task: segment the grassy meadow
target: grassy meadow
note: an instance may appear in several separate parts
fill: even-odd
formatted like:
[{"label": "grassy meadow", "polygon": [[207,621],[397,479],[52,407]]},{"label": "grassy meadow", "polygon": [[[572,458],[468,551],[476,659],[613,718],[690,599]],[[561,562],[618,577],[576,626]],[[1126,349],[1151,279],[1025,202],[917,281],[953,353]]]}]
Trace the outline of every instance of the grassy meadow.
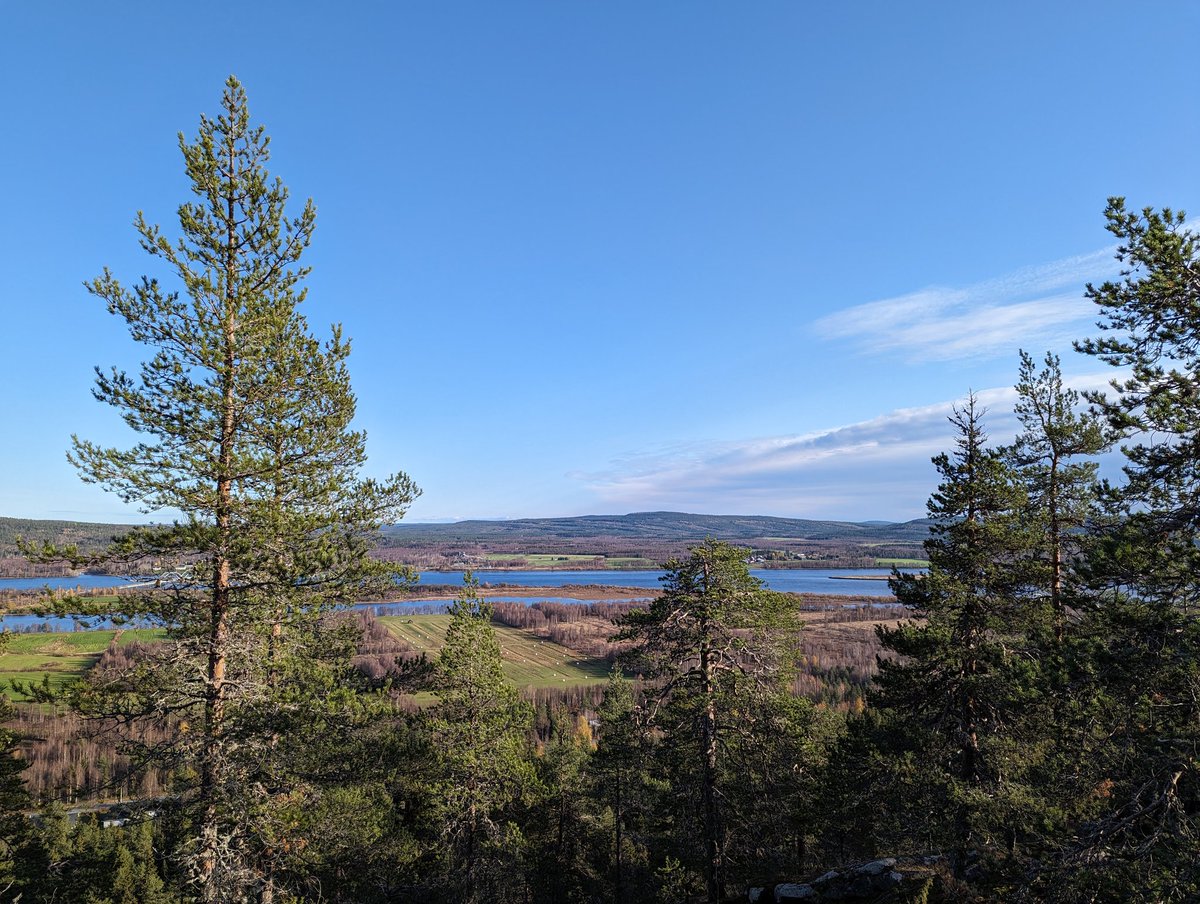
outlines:
[{"label": "grassy meadow", "polygon": [[95,665],[103,652],[114,639],[123,644],[136,640],[149,641],[160,638],[163,631],[156,629],[111,629],[105,630],[52,633],[9,634],[6,643],[0,650],[0,691],[9,693],[13,700],[24,700],[24,695],[13,693],[10,681],[39,684],[48,676],[51,688],[58,688],[68,681],[82,676]]},{"label": "grassy meadow", "polygon": [[655,569],[659,564],[653,559],[635,556],[611,556],[600,554],[554,553],[550,554],[532,553],[488,553],[485,557],[488,562],[509,564],[521,561],[521,567],[533,569],[583,569],[587,570],[599,568],[634,569]]},{"label": "grassy meadow", "polygon": [[[567,648],[522,629],[501,625],[494,625],[501,648],[505,673],[508,679],[519,688],[561,688],[599,683],[607,680],[610,665],[602,660],[586,658]],[[380,621],[397,637],[419,651],[435,655],[444,643],[446,629],[450,621],[450,615],[380,616]]]},{"label": "grassy meadow", "polygon": [[[0,690],[16,701],[25,700],[25,695],[13,692],[11,682],[41,684],[48,675],[50,688],[58,689],[70,680],[87,674],[114,639],[123,644],[136,640],[151,641],[162,637],[162,630],[150,629],[105,630],[52,633],[9,634],[6,644],[0,650]],[[598,683],[607,680],[610,666],[604,661],[586,658],[568,648],[518,628],[496,624],[496,632],[501,646],[506,676],[518,688],[564,688]],[[379,620],[396,636],[418,650],[434,655],[443,645],[449,615],[382,616]]]}]

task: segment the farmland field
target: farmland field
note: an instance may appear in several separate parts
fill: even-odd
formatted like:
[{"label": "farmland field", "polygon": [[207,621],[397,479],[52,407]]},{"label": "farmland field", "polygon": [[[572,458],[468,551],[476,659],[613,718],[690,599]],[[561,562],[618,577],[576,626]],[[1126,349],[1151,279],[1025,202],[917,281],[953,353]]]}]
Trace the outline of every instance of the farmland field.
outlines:
[{"label": "farmland field", "polygon": [[658,568],[658,562],[652,559],[635,556],[613,556],[602,554],[555,553],[551,554],[513,552],[515,553],[487,553],[484,558],[489,562],[498,563],[521,562],[523,568],[568,570],[577,569],[589,570],[610,568],[627,569]]},{"label": "farmland field", "polygon": [[7,692],[16,700],[23,699],[22,695],[12,693],[9,681],[40,683],[48,675],[50,688],[58,688],[71,679],[80,677],[93,667],[112,640],[116,638],[123,644],[138,640],[153,640],[161,637],[163,632],[153,629],[128,629],[53,633],[10,634],[0,653],[0,692]]},{"label": "farmland field", "polygon": [[[566,687],[599,683],[607,679],[611,667],[602,660],[589,659],[563,646],[539,637],[528,631],[503,625],[494,625],[501,648],[505,675],[516,687]],[[450,615],[381,616],[380,621],[396,636],[416,649],[433,655],[442,647]]]},{"label": "farmland field", "polygon": [[525,562],[527,567],[554,567],[565,568],[591,566],[595,564],[598,556],[582,554],[532,554],[510,553],[491,553],[486,555],[486,559],[490,561],[500,561],[521,560]]}]

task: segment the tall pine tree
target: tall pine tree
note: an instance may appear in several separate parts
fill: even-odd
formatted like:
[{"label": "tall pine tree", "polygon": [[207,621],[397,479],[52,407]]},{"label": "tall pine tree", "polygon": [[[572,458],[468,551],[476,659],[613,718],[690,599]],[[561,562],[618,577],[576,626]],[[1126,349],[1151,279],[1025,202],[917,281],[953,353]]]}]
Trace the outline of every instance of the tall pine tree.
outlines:
[{"label": "tall pine tree", "polygon": [[895,574],[890,583],[897,598],[921,619],[878,631],[883,647],[901,658],[881,660],[874,702],[895,718],[892,724],[909,734],[918,761],[927,765],[915,787],[928,797],[929,812],[947,815],[930,834],[949,847],[956,875],[964,875],[970,850],[999,851],[1012,847],[1025,820],[1026,799],[1020,779],[1024,770],[1021,727],[1031,700],[1037,699],[1038,661],[1031,648],[1027,622],[1038,615],[1027,596],[1027,578],[1023,565],[1031,540],[1023,522],[1024,492],[1000,454],[988,447],[980,408],[973,394],[950,418],[958,433],[955,451],[933,459],[942,481],[928,503],[932,535],[925,545],[930,564],[927,574]]},{"label": "tall pine tree", "polygon": [[[656,727],[666,733],[661,747],[678,772],[671,776],[677,791],[686,796],[686,812],[680,815],[700,829],[700,861],[709,901],[714,904],[723,899],[729,871],[729,827],[734,777],[728,761],[733,744],[748,742],[742,729],[758,724],[763,742],[774,728],[764,715],[789,674],[797,650],[800,622],[794,605],[788,598],[765,589],[747,570],[746,551],[712,539],[693,547],[688,558],[667,562],[662,594],[644,610],[635,610],[621,618],[615,640],[633,642],[624,659],[631,667],[657,683]],[[749,818],[753,802],[743,800],[742,818]]]},{"label": "tall pine tree", "polygon": [[133,675],[103,675],[81,699],[87,711],[129,721],[155,720],[170,731],[171,742],[141,749],[141,755],[176,766],[195,832],[186,854],[193,882],[205,902],[235,901],[259,892],[270,897],[268,818],[257,818],[297,777],[279,772],[294,732],[355,717],[340,711],[339,664],[318,668],[323,657],[346,644],[325,636],[321,614],[333,603],[362,592],[371,579],[391,580],[367,555],[372,530],[399,518],[418,490],[403,473],[379,482],[358,477],[365,460],[365,435],[350,428],[356,405],[345,364],[350,348],[336,327],[324,343],[314,339],[300,310],[308,270],[299,261],[313,234],[316,213],[310,200],[295,217],[287,214],[288,190],[268,174],[269,142],[261,126],[252,125],[244,91],[231,76],[215,120],[202,115],[197,138],[179,142],[194,197],[178,208],[179,238],[173,240],[139,214],[135,222],[141,245],[173,281],[171,288],[148,276],[128,287],[107,271],[87,286],[151,353],[136,376],[97,369],[96,398],[113,407],[143,440],[129,449],[107,448],[76,438],[70,457],[86,481],[99,484],[146,511],[176,511],[183,515],[172,527],[134,530],[112,552],[129,561],[183,566],[185,577],[140,600],[140,615],[157,617],[169,628],[171,642]]},{"label": "tall pine tree", "polygon": [[[21,775],[29,764],[16,756],[21,740],[20,735],[4,725],[16,716],[15,709],[6,695],[0,695],[0,899],[15,900],[19,898],[26,884],[31,878],[35,856],[32,827],[25,813],[30,807],[30,797]],[[0,654],[5,649],[7,634],[0,636]]]},{"label": "tall pine tree", "polygon": [[1078,882],[1081,900],[1107,894],[1127,900],[1193,900],[1200,896],[1200,873],[1196,853],[1200,830],[1200,242],[1181,211],[1127,211],[1123,198],[1111,198],[1106,211],[1107,227],[1120,241],[1117,255],[1123,266],[1121,278],[1088,288],[1088,296],[1100,307],[1100,336],[1077,344],[1078,349],[1128,372],[1090,399],[1112,428],[1124,434],[1125,481],[1106,493],[1108,516],[1092,545],[1087,565],[1091,609],[1087,623],[1090,646],[1079,666],[1094,698],[1095,726],[1088,754],[1099,812],[1079,829],[1079,841],[1067,851],[1072,872],[1094,878]]},{"label": "tall pine tree", "polygon": [[444,874],[442,882],[461,901],[506,901],[505,889],[519,884],[519,868],[524,839],[516,813],[536,783],[527,737],[533,721],[533,710],[504,678],[501,649],[491,619],[491,607],[478,596],[476,581],[468,572],[463,595],[452,604],[445,642],[435,663],[434,687],[439,702],[426,715],[426,729],[434,755],[429,774],[433,824],[437,827]]},{"label": "tall pine tree", "polygon": [[1097,463],[1089,458],[1103,451],[1109,442],[1100,420],[1091,412],[1079,411],[1080,394],[1064,385],[1058,356],[1048,353],[1040,370],[1031,356],[1021,351],[1015,412],[1023,428],[1007,453],[1026,489],[1029,515],[1040,537],[1034,553],[1044,572],[1038,583],[1044,586],[1050,602],[1055,642],[1061,646],[1067,622],[1065,585],[1073,562],[1078,558],[1082,530],[1096,514]]},{"label": "tall pine tree", "polygon": [[610,675],[603,699],[597,713],[600,731],[597,749],[589,764],[592,795],[603,810],[605,822],[611,822],[610,858],[603,858],[598,850],[591,853],[596,860],[607,860],[613,904],[624,902],[632,890],[644,891],[635,881],[631,881],[627,849],[636,845],[630,840],[628,830],[631,823],[637,826],[639,809],[647,804],[644,734],[638,720],[639,712],[635,704],[633,685],[615,668]]},{"label": "tall pine tree", "polygon": [[1039,754],[1029,758],[1028,782],[1034,787],[1030,800],[1038,802],[1038,818],[1029,820],[1028,844],[1042,859],[1050,856],[1069,826],[1088,810],[1091,780],[1078,752],[1086,747],[1091,728],[1093,697],[1081,692],[1076,665],[1084,642],[1080,629],[1083,608],[1077,572],[1084,555],[1088,530],[1096,524],[1099,511],[1096,455],[1110,444],[1102,420],[1091,410],[1080,410],[1080,394],[1064,385],[1059,357],[1048,352],[1040,369],[1030,355],[1021,351],[1015,411],[1022,429],[1004,453],[1027,492],[1026,516],[1031,533],[1027,567],[1030,612],[1047,617],[1027,620],[1025,650],[1039,662],[1037,704],[1027,706],[1022,726],[1026,748]]}]

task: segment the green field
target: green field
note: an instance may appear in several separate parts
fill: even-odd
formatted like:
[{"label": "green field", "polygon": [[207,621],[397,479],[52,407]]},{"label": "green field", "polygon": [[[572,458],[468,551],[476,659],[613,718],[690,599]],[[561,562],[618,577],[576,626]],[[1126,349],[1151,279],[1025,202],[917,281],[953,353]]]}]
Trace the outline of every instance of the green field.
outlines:
[{"label": "green field", "polygon": [[490,562],[501,562],[522,561],[528,568],[557,568],[562,569],[581,568],[586,569],[599,568],[657,568],[658,564],[650,559],[633,556],[611,556],[580,554],[535,554],[513,553],[488,553],[485,558]]},{"label": "green field", "polygon": [[113,639],[118,636],[121,644],[137,640],[153,640],[162,637],[162,631],[151,629],[127,629],[122,631],[112,630],[48,633],[10,634],[0,656],[0,691],[9,692],[14,699],[23,699],[22,695],[12,693],[9,681],[40,684],[47,675],[51,688],[57,689],[70,679],[80,677],[93,667]]},{"label": "green field", "polygon": [[555,567],[566,568],[582,566],[594,566],[597,557],[593,555],[565,554],[548,554],[490,553],[485,557],[490,561],[509,561],[522,560],[530,567]]},{"label": "green field", "polygon": [[[0,656],[0,690],[19,700],[24,696],[12,692],[10,681],[41,685],[44,677],[48,676],[50,687],[55,690],[68,681],[82,676],[94,666],[113,639],[119,637],[119,643],[160,639],[163,632],[153,629],[127,629],[54,633],[10,634]],[[608,679],[609,667],[606,662],[584,658],[569,649],[520,629],[495,625],[501,646],[506,676],[516,687],[568,687],[599,683]],[[380,619],[393,633],[417,649],[434,654],[442,646],[449,615],[386,616]]]},{"label": "green field", "polygon": [[913,558],[877,558],[875,561],[877,566],[882,567],[908,567],[927,568],[929,564],[928,560]]},{"label": "green field", "polygon": [[[566,687],[600,683],[607,680],[610,668],[606,662],[584,658],[569,649],[521,629],[500,625],[494,625],[501,648],[506,676],[516,687]],[[450,615],[415,615],[411,616],[388,616],[379,618],[396,636],[419,651],[435,654],[443,644]]]}]

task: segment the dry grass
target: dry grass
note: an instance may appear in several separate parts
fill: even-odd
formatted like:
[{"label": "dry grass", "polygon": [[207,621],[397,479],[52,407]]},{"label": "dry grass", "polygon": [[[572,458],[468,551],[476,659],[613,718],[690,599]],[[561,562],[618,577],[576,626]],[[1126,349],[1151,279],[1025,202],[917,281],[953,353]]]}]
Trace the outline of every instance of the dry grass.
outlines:
[{"label": "dry grass", "polygon": [[[565,687],[600,683],[607,680],[610,668],[607,662],[586,657],[571,649],[522,629],[499,624],[494,626],[500,645],[506,677],[518,688],[534,688]],[[379,619],[403,642],[415,650],[433,655],[442,647],[451,616],[447,615],[386,616]]]}]

